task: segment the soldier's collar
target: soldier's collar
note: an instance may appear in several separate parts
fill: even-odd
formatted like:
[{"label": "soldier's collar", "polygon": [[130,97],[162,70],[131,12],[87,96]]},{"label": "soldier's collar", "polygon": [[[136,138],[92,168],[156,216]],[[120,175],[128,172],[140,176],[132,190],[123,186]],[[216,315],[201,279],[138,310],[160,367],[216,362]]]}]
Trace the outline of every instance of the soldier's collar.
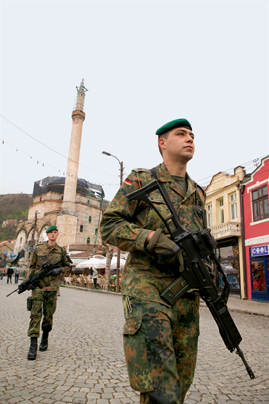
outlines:
[{"label": "soldier's collar", "polygon": [[[163,182],[170,182],[172,181],[172,177],[164,163],[160,163],[156,168],[157,178]],[[190,177],[186,171],[186,180],[192,184],[194,183],[192,179]]]},{"label": "soldier's collar", "polygon": [[158,180],[162,181],[163,182],[171,182],[172,180],[171,176],[167,168],[163,162],[156,167],[156,172]]}]

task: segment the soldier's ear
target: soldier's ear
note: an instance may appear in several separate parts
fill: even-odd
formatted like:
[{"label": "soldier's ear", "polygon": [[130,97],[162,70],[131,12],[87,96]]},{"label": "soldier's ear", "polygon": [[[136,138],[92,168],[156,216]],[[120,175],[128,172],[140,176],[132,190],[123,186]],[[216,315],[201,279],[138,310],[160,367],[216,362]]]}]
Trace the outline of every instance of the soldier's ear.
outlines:
[{"label": "soldier's ear", "polygon": [[166,138],[162,137],[161,136],[158,140],[158,144],[161,150],[164,150],[166,147]]}]

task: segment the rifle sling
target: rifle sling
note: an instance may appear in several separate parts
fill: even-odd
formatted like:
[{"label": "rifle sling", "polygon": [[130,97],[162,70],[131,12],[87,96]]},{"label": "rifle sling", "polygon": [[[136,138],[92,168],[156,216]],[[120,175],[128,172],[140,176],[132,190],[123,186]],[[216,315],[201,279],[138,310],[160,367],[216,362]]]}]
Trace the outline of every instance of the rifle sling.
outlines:
[{"label": "rifle sling", "polygon": [[[190,289],[191,289],[189,285],[185,279],[181,276],[179,276],[176,280],[171,283],[160,295],[161,298],[167,303],[172,306],[182,295]],[[157,181],[159,185],[159,186],[162,190],[163,194],[165,194],[167,199],[171,200],[163,184],[163,183],[158,180],[156,171],[156,167],[155,167],[150,170],[153,176]]]},{"label": "rifle sling", "polygon": [[[58,261],[57,264],[59,264],[66,256],[66,251],[64,254],[64,250],[63,247],[60,247],[62,256],[61,258],[62,259]],[[46,287],[49,287],[50,285],[50,281],[47,280],[46,282],[44,277],[43,282]],[[52,264],[50,265],[54,265],[56,264]]]}]

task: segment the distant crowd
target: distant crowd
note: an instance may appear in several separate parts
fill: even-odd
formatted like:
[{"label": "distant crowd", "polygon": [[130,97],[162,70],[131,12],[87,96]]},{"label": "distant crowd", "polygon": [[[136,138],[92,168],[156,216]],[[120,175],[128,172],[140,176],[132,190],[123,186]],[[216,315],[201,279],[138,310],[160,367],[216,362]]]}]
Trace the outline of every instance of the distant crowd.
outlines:
[{"label": "distant crowd", "polygon": [[18,283],[20,275],[21,275],[24,277],[25,277],[25,273],[20,274],[22,272],[20,267],[18,266],[9,266],[5,267],[1,267],[0,274],[0,280],[4,280],[3,279],[5,275],[7,278],[7,283],[12,283],[13,276],[14,274],[14,282],[15,284]]}]

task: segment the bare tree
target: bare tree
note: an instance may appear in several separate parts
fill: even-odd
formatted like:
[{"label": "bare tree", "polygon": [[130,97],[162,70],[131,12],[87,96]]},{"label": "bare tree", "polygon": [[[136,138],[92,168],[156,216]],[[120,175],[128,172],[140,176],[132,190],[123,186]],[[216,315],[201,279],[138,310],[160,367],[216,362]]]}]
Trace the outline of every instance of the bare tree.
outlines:
[{"label": "bare tree", "polygon": [[108,291],[110,290],[110,286],[111,270],[111,262],[113,255],[113,251],[114,247],[112,245],[106,244],[105,243],[106,251],[106,265],[105,282],[105,290]]}]

